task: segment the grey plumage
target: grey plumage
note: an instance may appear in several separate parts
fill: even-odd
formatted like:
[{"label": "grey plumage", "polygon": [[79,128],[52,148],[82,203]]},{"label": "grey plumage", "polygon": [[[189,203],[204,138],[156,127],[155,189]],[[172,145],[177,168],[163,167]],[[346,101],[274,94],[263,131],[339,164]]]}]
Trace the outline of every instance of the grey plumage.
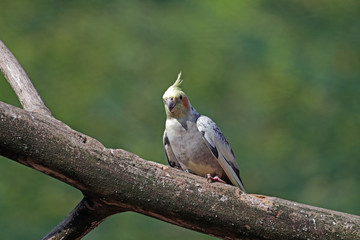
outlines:
[{"label": "grey plumage", "polygon": [[170,166],[201,176],[210,175],[219,177],[226,182],[241,188],[245,193],[245,189],[240,178],[238,165],[232,150],[228,142],[223,134],[214,122],[208,117],[199,114],[191,105],[185,93],[179,87],[181,82],[179,74],[177,81],[165,92],[163,97],[167,116],[163,138],[165,154]]}]

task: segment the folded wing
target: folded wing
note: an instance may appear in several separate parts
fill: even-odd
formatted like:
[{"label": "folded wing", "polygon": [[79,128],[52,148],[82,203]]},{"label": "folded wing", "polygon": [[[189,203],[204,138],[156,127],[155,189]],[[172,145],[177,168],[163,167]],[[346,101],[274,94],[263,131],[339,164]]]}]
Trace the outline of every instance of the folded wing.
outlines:
[{"label": "folded wing", "polygon": [[166,129],[164,132],[163,138],[163,142],[165,154],[168,162],[170,166],[178,169],[182,169],[171,147],[169,140],[167,136]]},{"label": "folded wing", "polygon": [[197,120],[197,124],[198,130],[203,134],[203,139],[208,147],[223,169],[234,186],[241,188],[245,192],[246,192],[242,182],[240,178],[238,165],[232,150],[224,135],[213,121],[209,118],[205,116],[200,116]]}]

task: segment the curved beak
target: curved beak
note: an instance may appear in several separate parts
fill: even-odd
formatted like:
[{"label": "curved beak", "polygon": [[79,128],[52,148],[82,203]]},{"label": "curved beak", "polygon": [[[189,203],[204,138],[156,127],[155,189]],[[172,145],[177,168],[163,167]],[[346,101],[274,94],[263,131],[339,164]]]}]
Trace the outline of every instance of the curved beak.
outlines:
[{"label": "curved beak", "polygon": [[167,98],[165,102],[170,112],[173,112],[175,105],[175,99],[173,98]]}]

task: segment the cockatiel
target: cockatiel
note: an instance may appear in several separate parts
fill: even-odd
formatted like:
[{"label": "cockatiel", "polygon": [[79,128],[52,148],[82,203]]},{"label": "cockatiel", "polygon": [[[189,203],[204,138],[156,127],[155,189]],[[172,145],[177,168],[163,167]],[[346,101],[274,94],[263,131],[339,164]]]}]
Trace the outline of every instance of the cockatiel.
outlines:
[{"label": "cockatiel", "polygon": [[201,115],[192,107],[186,94],[179,87],[182,82],[180,72],[177,79],[174,84],[167,89],[163,96],[163,100],[167,117],[163,139],[164,148],[166,157],[171,167],[177,168],[200,176],[205,176],[211,181],[225,182],[241,188],[245,193],[245,189],[239,175],[239,168],[232,150],[229,144],[223,134],[217,126],[209,117]]}]

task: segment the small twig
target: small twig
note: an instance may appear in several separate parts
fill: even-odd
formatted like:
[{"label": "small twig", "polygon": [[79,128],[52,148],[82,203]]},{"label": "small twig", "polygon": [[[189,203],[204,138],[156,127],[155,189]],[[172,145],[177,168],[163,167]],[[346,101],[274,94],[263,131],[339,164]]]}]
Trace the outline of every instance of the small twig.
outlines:
[{"label": "small twig", "polygon": [[46,106],[38,93],[24,70],[13,54],[9,50],[0,39],[0,69],[3,74],[15,92],[20,102],[24,109],[33,112],[38,112],[47,115],[52,116],[50,110]]},{"label": "small twig", "polygon": [[41,240],[75,240],[80,239],[97,226],[108,217],[114,214],[107,207],[103,207],[103,204],[92,200],[91,199],[83,198],[79,204],[75,207],[65,219],[61,222],[49,233]]}]

